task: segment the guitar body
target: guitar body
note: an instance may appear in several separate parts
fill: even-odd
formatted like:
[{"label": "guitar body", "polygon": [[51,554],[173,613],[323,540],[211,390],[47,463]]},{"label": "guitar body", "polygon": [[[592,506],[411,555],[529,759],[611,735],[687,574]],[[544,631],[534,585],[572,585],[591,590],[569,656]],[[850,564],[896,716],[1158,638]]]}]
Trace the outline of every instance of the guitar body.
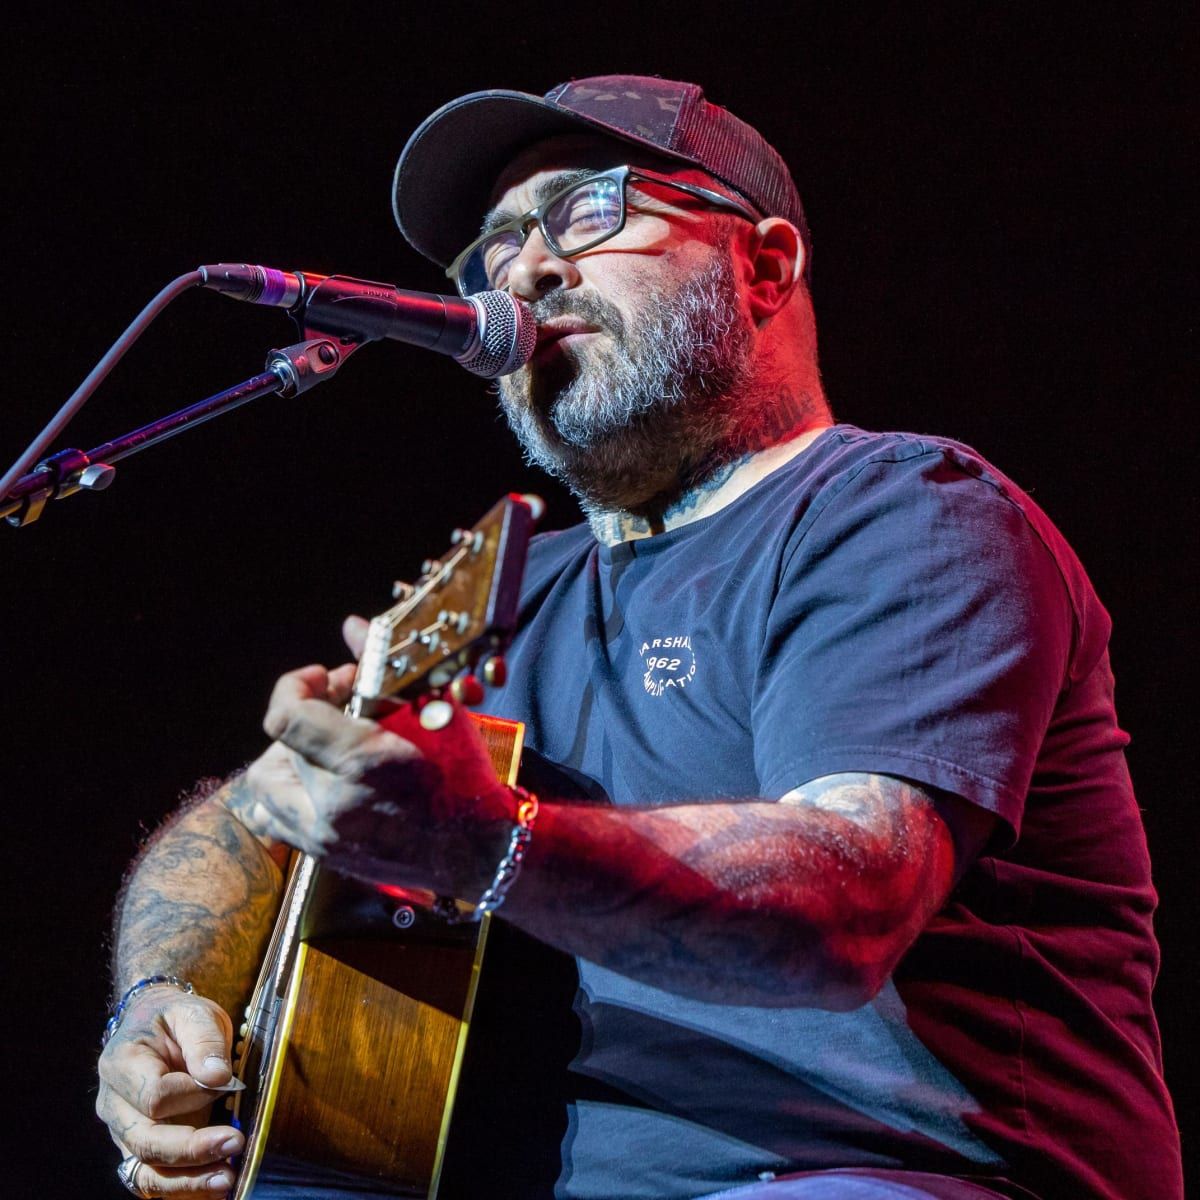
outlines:
[{"label": "guitar body", "polygon": [[[247,1136],[233,1200],[253,1200],[257,1182],[274,1161],[289,1174],[432,1200],[436,1195],[489,923],[451,925],[430,911],[434,896],[351,882],[323,868],[313,856],[296,854],[236,1051],[236,1074],[246,1088],[228,1099],[233,1119]],[[506,496],[472,529],[456,530],[444,558],[427,562],[416,585],[396,584],[396,605],[370,622],[348,710],[351,716],[383,719],[401,703],[424,704],[449,693],[466,703],[483,692],[472,673],[480,664],[489,683],[503,682],[503,651],[516,625],[521,577],[536,507],[531,498]],[[521,724],[477,715],[476,720],[500,780],[515,784],[523,733]]]},{"label": "guitar body", "polygon": [[[231,1107],[248,1139],[233,1200],[253,1200],[256,1182],[275,1159],[293,1170],[310,1169],[346,1182],[386,1188],[393,1194],[435,1198],[486,943],[488,922],[450,926],[421,903],[432,898],[355,884],[299,855],[290,877],[274,938],[247,1015],[236,1073],[247,1086]],[[515,783],[523,729],[521,724],[476,716],[500,777]]]}]

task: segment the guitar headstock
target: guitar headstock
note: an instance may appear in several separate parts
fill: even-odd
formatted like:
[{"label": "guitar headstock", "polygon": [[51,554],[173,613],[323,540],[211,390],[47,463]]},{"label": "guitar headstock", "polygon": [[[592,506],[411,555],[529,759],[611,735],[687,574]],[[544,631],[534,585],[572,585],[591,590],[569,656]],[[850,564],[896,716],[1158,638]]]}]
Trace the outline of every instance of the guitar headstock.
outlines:
[{"label": "guitar headstock", "polygon": [[473,527],[454,531],[449,549],[438,559],[427,560],[416,583],[395,585],[397,604],[371,621],[358,669],[350,709],[351,715],[376,716],[390,705],[448,688],[463,671],[473,672],[483,660],[493,661],[506,647],[516,627],[521,580],[529,540],[538,514],[536,497],[506,496]]}]

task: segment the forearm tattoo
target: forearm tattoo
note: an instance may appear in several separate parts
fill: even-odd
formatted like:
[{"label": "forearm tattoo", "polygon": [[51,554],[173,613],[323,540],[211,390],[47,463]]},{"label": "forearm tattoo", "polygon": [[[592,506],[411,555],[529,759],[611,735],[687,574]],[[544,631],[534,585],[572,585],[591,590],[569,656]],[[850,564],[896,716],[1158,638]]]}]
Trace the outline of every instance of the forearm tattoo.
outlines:
[{"label": "forearm tattoo", "polygon": [[[624,974],[722,1003],[817,1003],[837,1008],[856,1003],[882,983],[904,949],[946,897],[953,868],[950,836],[923,790],[895,778],[841,774],[816,781],[774,803],[753,801],[644,810],[562,809],[565,839],[576,844],[546,863],[545,885],[559,893],[561,910],[574,914],[567,930],[560,917],[532,931]],[[597,870],[597,845],[611,848]]]},{"label": "forearm tattoo", "polygon": [[[113,975],[117,994],[136,980],[157,973],[173,973],[189,979],[199,991],[232,1012],[248,994],[272,924],[280,893],[281,870],[249,831],[219,802],[227,796],[212,795],[186,806],[150,838],[131,867],[117,905],[114,927]],[[222,793],[235,792],[241,785],[239,776],[223,786]]]}]

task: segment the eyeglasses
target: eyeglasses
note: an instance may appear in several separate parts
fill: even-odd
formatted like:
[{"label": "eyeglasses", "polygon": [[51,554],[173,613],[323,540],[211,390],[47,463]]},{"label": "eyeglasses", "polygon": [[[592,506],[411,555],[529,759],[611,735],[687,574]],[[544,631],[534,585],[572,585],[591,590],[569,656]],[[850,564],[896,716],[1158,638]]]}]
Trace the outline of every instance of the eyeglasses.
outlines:
[{"label": "eyeglasses", "polygon": [[507,287],[510,268],[536,224],[552,254],[565,258],[585,252],[620,233],[625,227],[628,208],[628,183],[642,181],[677,190],[704,201],[709,206],[732,212],[756,223],[762,218],[746,205],[704,187],[683,182],[642,169],[622,165],[569,184],[526,213],[496,226],[466,247],[445,271],[464,298],[486,290],[501,290]]}]

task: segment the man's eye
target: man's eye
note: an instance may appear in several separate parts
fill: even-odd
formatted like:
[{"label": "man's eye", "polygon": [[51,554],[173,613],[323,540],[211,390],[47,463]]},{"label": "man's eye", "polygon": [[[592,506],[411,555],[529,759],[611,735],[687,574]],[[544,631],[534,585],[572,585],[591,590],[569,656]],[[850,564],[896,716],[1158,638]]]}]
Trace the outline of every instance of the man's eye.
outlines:
[{"label": "man's eye", "polygon": [[482,253],[482,261],[487,278],[494,288],[502,287],[509,269],[519,250],[515,243],[504,241],[490,244],[484,247]]},{"label": "man's eye", "polygon": [[617,199],[582,197],[563,205],[560,211],[555,213],[555,222],[559,229],[574,235],[588,231],[600,231],[614,227],[620,217],[620,205]]},{"label": "man's eye", "polygon": [[605,199],[600,201],[590,201],[571,206],[570,218],[573,222],[598,220],[602,221],[615,219],[619,214],[619,204],[612,200]]}]

